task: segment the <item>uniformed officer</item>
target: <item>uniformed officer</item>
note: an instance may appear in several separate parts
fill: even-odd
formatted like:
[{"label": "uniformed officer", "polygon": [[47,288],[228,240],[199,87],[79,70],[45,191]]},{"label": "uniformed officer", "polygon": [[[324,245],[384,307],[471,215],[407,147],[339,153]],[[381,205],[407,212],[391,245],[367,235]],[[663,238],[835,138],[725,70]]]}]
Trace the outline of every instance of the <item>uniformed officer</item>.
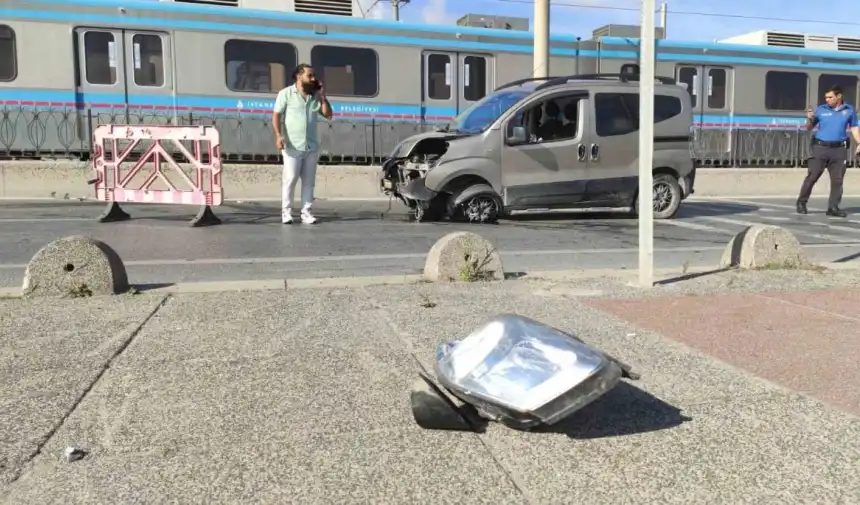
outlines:
[{"label": "uniformed officer", "polygon": [[850,127],[851,133],[858,145],[856,154],[860,156],[860,125],[853,105],[843,103],[843,94],[841,88],[834,85],[829,88],[825,94],[825,103],[813,110],[811,106],[807,111],[807,130],[812,130],[817,124],[818,130],[812,139],[811,156],[808,162],[808,173],[802,185],[797,202],[797,213],[807,214],[807,203],[814,186],[826,168],[829,172],[831,183],[827,216],[844,217],[848,215],[839,208],[843,192],[843,181],[846,170],[848,141],[846,130]]}]

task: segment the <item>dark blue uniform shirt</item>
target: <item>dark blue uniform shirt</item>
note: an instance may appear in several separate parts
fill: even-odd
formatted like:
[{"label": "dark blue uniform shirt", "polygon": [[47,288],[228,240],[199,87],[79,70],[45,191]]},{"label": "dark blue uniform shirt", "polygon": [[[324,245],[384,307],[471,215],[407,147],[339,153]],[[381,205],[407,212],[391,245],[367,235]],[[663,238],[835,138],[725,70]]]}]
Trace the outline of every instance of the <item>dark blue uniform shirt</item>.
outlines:
[{"label": "dark blue uniform shirt", "polygon": [[857,114],[853,106],[843,103],[841,106],[835,109],[826,104],[819,105],[813,114],[818,125],[818,131],[815,136],[818,139],[825,142],[837,142],[846,140],[848,137],[847,127],[853,127],[860,126],[860,122],[858,122]]}]

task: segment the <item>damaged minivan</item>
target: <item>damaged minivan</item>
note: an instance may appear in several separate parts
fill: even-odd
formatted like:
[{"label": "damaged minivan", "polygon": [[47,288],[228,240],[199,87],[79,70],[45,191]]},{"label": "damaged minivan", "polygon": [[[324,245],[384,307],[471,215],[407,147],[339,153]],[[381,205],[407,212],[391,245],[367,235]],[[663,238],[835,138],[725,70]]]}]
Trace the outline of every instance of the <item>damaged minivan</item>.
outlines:
[{"label": "damaged minivan", "polygon": [[[385,194],[398,198],[409,207],[416,222],[446,219],[490,224],[514,211],[598,208],[628,208],[636,214],[638,193],[639,82],[637,74],[623,73],[525,79],[507,83],[468,108],[447,125],[431,132],[415,135],[399,143],[383,164],[380,183]],[[695,176],[694,153],[692,147],[693,118],[691,99],[684,85],[660,76],[655,87],[653,208],[655,220],[674,218],[682,201],[692,194]]]}]

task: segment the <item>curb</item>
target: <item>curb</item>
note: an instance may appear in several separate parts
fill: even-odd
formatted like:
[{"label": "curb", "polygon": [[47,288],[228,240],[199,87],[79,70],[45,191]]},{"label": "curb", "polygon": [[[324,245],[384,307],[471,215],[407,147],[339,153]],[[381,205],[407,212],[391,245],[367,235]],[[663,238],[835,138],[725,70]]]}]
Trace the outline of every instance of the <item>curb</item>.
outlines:
[{"label": "curb", "polygon": [[[167,286],[131,285],[142,293],[179,295],[181,294],[214,293],[236,291],[284,291],[319,288],[355,288],[385,285],[402,285],[428,283],[421,274],[405,275],[360,276],[346,277],[278,279],[198,282],[177,283]],[[486,281],[486,283],[538,280],[590,279],[603,277],[634,278],[638,276],[637,269],[595,269],[575,270],[557,270],[522,272],[504,281]],[[675,268],[658,268],[654,270],[655,281],[660,281],[721,270],[717,264],[713,266],[691,267],[682,272]],[[834,263],[822,263],[816,265],[828,270],[860,270],[860,264]],[[20,287],[0,288],[0,299],[20,298]],[[476,284],[464,282],[452,282],[447,285]],[[627,285],[636,286],[635,282],[631,282]]]}]

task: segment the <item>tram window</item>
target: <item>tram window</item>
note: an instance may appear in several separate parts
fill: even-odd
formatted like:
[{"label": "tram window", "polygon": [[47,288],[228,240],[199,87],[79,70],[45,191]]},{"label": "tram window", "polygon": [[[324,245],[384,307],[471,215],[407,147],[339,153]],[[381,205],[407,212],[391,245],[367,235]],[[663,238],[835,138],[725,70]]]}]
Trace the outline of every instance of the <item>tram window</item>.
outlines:
[{"label": "tram window", "polygon": [[818,84],[818,95],[815,101],[817,103],[823,103],[823,98],[827,90],[830,86],[837,85],[842,89],[844,101],[852,105],[856,105],[857,94],[858,78],[854,76],[830,74],[823,74],[819,77]]},{"label": "tram window", "polygon": [[708,109],[725,109],[727,101],[727,71],[724,69],[708,69],[708,80],[709,84]]},{"label": "tram window", "polygon": [[449,100],[451,97],[451,61],[450,56],[442,54],[431,54],[427,59],[427,94],[428,98],[436,100]]},{"label": "tram window", "polygon": [[794,111],[802,111],[806,110],[807,104],[807,92],[808,78],[806,73],[774,71],[770,71],[766,73],[765,86],[765,107],[769,110]]},{"label": "tram window", "polygon": [[4,25],[0,25],[0,81],[7,82],[13,81],[17,76],[17,65],[15,32],[8,26]]},{"label": "tram window", "polygon": [[374,50],[366,48],[359,48],[319,45],[313,47],[311,51],[311,65],[319,79],[324,83],[326,94],[334,96],[361,97],[373,97],[377,95],[379,90],[378,75],[378,55]]},{"label": "tram window", "polygon": [[164,85],[163,45],[161,37],[157,35],[147,34],[135,34],[132,39],[133,47],[134,73],[134,83],[139,86],[148,86],[159,87]]},{"label": "tram window", "polygon": [[249,93],[276,93],[291,83],[289,77],[297,65],[297,52],[295,46],[289,43],[256,41],[235,39],[230,39],[225,43],[224,48],[227,87],[230,91]]},{"label": "tram window", "polygon": [[468,101],[477,101],[484,97],[487,91],[487,61],[485,57],[471,56],[464,57],[463,68],[463,79],[464,98]]},{"label": "tram window", "polygon": [[117,53],[114,35],[110,32],[92,31],[87,31],[84,37],[85,64],[86,66],[86,79],[88,83],[98,85],[114,85],[117,81]]}]

